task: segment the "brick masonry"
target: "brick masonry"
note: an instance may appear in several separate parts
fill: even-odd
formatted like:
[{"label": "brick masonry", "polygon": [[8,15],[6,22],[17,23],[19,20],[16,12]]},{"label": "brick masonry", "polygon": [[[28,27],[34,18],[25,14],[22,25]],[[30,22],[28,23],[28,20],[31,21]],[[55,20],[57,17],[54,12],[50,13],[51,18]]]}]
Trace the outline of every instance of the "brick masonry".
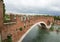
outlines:
[{"label": "brick masonry", "polygon": [[60,25],[60,20],[55,20],[55,24]]},{"label": "brick masonry", "polygon": [[3,3],[4,2],[0,1],[0,32],[3,26]]},{"label": "brick masonry", "polygon": [[[7,39],[7,35],[11,34],[12,36],[12,38],[13,42],[17,42],[26,31],[33,25],[38,22],[43,21],[47,23],[48,19],[50,22],[51,23],[53,23],[54,19],[53,17],[45,17],[41,16],[41,17],[30,16],[30,20],[28,20],[29,15],[28,17],[27,17],[25,22],[21,21],[21,17],[24,17],[26,15],[19,15],[21,16],[17,15],[16,14],[16,19],[14,20],[16,23],[9,24],[5,24],[3,25],[2,34],[2,40]],[[21,26],[23,30],[21,32],[19,29]],[[26,28],[24,28],[24,23],[25,25]],[[13,19],[12,17],[11,19]],[[30,22],[29,23],[29,21],[30,21]]]}]

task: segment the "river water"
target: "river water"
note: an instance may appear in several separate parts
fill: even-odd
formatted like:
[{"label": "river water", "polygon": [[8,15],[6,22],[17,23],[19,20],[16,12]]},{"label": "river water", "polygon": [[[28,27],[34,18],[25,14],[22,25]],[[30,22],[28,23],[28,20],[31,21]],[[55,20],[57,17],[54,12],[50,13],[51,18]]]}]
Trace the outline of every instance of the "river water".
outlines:
[{"label": "river water", "polygon": [[[26,36],[23,40],[22,42],[60,42],[60,32],[47,30],[43,29],[41,29],[37,26],[33,27],[33,28]],[[56,25],[52,27],[56,28],[60,28],[60,26]]]}]

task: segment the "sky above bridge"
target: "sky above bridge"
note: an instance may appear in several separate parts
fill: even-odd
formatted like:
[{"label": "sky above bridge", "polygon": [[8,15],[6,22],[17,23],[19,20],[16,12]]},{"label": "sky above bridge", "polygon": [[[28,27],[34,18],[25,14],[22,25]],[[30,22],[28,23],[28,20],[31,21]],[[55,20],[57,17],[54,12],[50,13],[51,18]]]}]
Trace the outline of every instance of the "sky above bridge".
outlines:
[{"label": "sky above bridge", "polygon": [[56,15],[60,15],[60,0],[4,0],[5,5],[6,7],[5,8],[7,13],[30,13],[39,14],[43,14]]}]

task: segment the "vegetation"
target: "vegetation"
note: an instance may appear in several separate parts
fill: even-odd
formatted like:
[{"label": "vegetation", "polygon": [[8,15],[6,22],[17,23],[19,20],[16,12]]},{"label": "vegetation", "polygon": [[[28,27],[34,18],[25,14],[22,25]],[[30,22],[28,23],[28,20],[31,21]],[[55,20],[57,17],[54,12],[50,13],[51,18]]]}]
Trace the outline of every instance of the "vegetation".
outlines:
[{"label": "vegetation", "polygon": [[22,27],[20,27],[19,30],[22,31]]},{"label": "vegetation", "polygon": [[[9,21],[6,21],[5,16],[5,4],[3,2],[3,14],[4,22],[7,22]],[[3,0],[1,0],[1,1],[2,1]]]},{"label": "vegetation", "polygon": [[12,35],[10,35],[8,36],[7,37],[8,42],[12,42]]},{"label": "vegetation", "polygon": [[57,30],[60,31],[60,27],[59,26]]},{"label": "vegetation", "polygon": [[3,2],[3,17],[5,17],[5,4]]},{"label": "vegetation", "polygon": [[60,26],[58,29],[60,30]]},{"label": "vegetation", "polygon": [[[4,21],[2,22],[8,23],[6,22],[10,22],[10,16],[6,15],[5,12],[6,11],[5,8],[5,4],[3,2],[3,15]],[[2,1],[4,0],[0,0]],[[8,19],[9,19],[9,20],[8,21]]]},{"label": "vegetation", "polygon": [[5,17],[6,21],[8,19],[10,19],[10,15],[6,15],[5,13]]},{"label": "vegetation", "polygon": [[54,29],[53,25],[50,29],[52,32]]},{"label": "vegetation", "polygon": [[42,16],[48,17],[51,15],[44,15]]},{"label": "vegetation", "polygon": [[54,20],[60,20],[60,16],[54,16]]},{"label": "vegetation", "polygon": [[10,22],[10,16],[5,14],[4,19],[4,23]]}]

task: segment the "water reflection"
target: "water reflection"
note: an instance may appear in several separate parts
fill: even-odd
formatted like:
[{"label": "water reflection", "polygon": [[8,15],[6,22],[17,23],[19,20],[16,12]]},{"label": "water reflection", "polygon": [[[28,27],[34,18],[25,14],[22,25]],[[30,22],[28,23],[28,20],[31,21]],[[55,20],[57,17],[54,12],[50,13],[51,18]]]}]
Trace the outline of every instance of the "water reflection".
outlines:
[{"label": "water reflection", "polygon": [[45,39],[47,39],[45,38],[49,35],[49,31],[43,29],[39,29],[41,30],[38,30],[38,32],[37,36],[33,39],[32,38],[32,42],[41,42]]},{"label": "water reflection", "polygon": [[[27,35],[23,40],[22,42],[60,42],[60,32],[56,31],[50,31],[46,29],[45,31],[45,29],[41,29],[37,26],[35,26]],[[54,27],[54,26],[53,25],[53,27]]]}]

